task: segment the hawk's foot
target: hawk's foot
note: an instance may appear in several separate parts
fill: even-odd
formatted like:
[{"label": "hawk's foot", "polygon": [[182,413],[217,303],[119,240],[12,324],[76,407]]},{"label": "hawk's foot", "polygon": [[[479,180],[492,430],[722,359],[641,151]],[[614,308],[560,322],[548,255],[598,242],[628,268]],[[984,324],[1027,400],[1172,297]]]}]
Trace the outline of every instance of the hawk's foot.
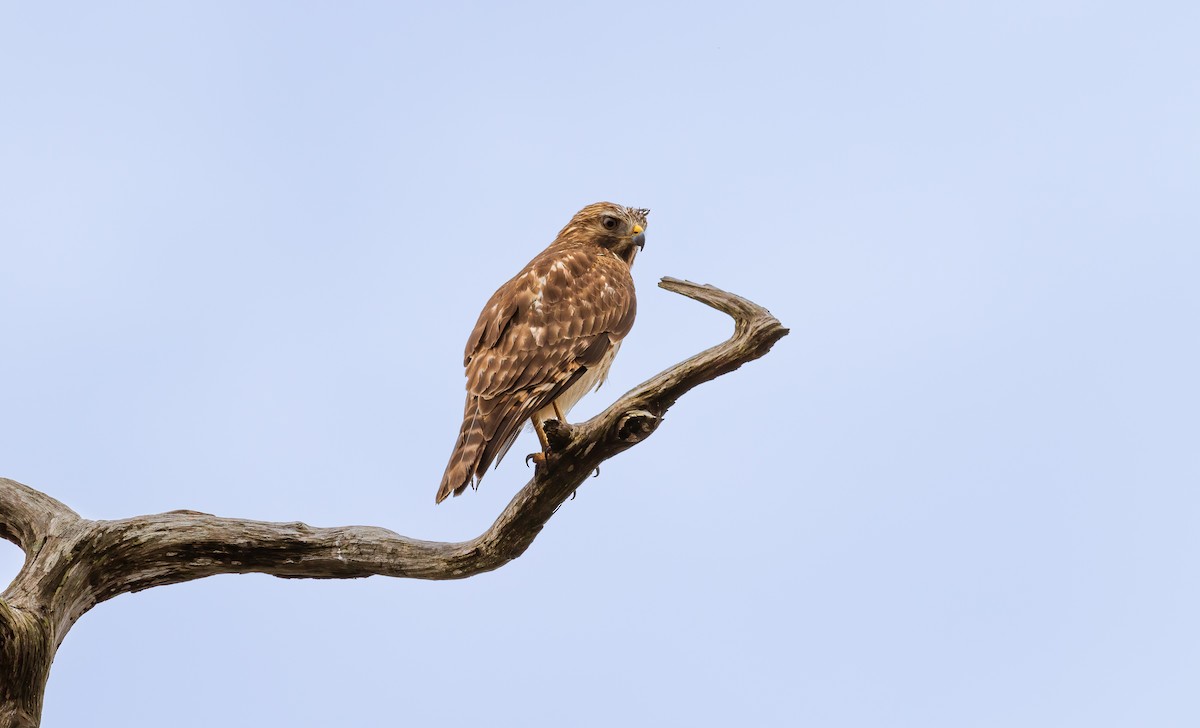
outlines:
[{"label": "hawk's foot", "polygon": [[537,429],[543,449],[539,452],[529,454],[526,458],[526,465],[532,462],[536,465],[545,465],[553,454],[560,452],[570,444],[574,428],[564,421],[553,419],[548,419],[541,422]]}]

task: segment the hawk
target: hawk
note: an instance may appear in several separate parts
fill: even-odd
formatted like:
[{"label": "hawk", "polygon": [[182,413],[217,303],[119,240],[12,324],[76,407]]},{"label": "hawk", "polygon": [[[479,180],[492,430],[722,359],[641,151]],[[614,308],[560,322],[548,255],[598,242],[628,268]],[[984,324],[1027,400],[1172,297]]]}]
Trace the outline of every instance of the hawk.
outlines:
[{"label": "hawk", "polygon": [[461,428],[436,496],[436,502],[464,492],[469,485],[477,486],[490,464],[504,456],[526,421],[532,421],[543,450],[538,459],[549,449],[541,423],[549,418],[564,421],[565,415],[584,394],[604,381],[614,356],[633,325],[636,312],[635,290],[629,267],[644,244],[648,210],[601,202],[580,209],[547,248],[490,297],[467,341],[464,358],[467,395]]}]

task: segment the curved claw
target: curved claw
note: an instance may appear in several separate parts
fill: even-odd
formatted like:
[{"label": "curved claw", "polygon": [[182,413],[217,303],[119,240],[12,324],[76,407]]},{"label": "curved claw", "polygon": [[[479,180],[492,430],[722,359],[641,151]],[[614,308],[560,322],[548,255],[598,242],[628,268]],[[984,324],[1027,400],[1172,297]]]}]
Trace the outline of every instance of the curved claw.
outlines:
[{"label": "curved claw", "polygon": [[537,452],[535,453],[531,453],[527,455],[525,461],[526,467],[528,467],[531,460],[536,465],[544,464],[546,460],[546,455],[542,452]]}]

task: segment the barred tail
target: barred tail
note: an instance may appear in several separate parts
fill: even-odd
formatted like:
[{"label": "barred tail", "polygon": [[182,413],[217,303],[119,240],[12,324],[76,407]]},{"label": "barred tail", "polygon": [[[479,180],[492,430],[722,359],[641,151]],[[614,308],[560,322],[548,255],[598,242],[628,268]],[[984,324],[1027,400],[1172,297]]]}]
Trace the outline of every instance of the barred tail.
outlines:
[{"label": "barred tail", "polygon": [[478,407],[474,397],[468,397],[466,410],[459,435],[442,479],[436,498],[438,504],[451,495],[459,496],[470,485],[478,469],[486,442],[483,418],[479,416]]},{"label": "barred tail", "polygon": [[451,494],[460,496],[472,482],[477,484],[493,461],[499,462],[519,434],[524,423],[551,401],[558,391],[574,382],[587,368],[582,367],[563,385],[545,384],[490,399],[468,394],[461,430],[441,483],[436,499],[438,504]]}]

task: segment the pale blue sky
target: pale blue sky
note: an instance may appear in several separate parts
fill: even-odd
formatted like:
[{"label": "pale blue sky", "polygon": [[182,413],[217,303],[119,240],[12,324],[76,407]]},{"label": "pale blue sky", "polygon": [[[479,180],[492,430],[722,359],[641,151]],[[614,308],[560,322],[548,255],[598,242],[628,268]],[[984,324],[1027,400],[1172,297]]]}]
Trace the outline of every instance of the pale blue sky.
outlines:
[{"label": "pale blue sky", "polygon": [[[589,416],[630,386],[727,335],[727,319],[653,286],[665,274],[713,283],[760,301],[793,330],[770,356],[686,396],[652,439],[606,465],[557,515],[525,556],[500,571],[456,584],[390,580],[304,582],[232,575],[120,597],[86,614],[60,648],[47,693],[45,726],[379,725],[1178,726],[1200,724],[1199,344],[1200,12],[1190,3],[916,3],[532,5],[230,2],[3,4],[0,24],[0,473],[44,490],[93,519],[185,508],[247,518],[383,525],[413,537],[459,540],[479,533],[530,475],[514,456],[473,493],[434,508],[434,493],[462,411],[461,346],[483,302],[584,204],[601,199],[653,208],[646,250],[638,259],[639,317],[605,387],[576,410]],[[0,576],[16,574],[20,552],[1,543]]]}]

